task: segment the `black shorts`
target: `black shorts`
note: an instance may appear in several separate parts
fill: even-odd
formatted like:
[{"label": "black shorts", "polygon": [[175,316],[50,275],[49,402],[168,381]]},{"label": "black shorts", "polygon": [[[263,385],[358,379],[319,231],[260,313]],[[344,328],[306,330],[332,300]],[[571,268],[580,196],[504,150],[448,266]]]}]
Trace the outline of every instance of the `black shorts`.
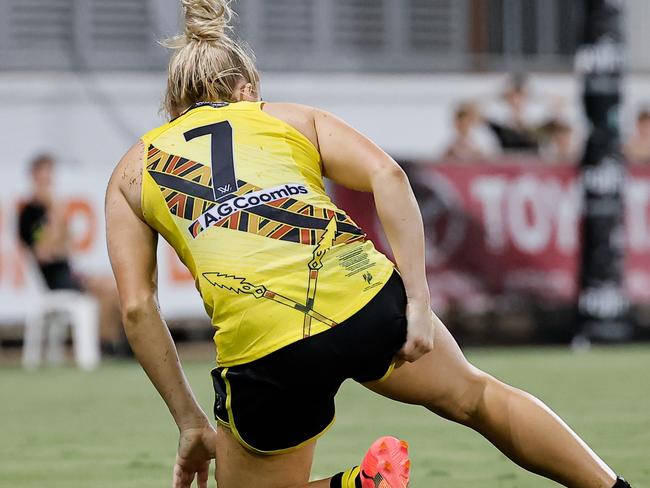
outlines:
[{"label": "black shorts", "polygon": [[227,426],[243,446],[257,453],[276,454],[294,449],[324,433],[333,423],[335,415],[334,397],[342,383],[349,378],[361,383],[382,379],[392,371],[395,355],[404,344],[406,337],[406,294],[400,277],[395,271],[390,279],[373,299],[361,310],[334,328],[286,346],[256,361],[228,368],[216,368],[212,372],[215,395],[214,411],[217,421]]},{"label": "black shorts", "polygon": [[40,270],[48,288],[51,290],[68,290],[85,291],[79,279],[73,272],[67,260],[66,260],[49,263],[39,263]]}]

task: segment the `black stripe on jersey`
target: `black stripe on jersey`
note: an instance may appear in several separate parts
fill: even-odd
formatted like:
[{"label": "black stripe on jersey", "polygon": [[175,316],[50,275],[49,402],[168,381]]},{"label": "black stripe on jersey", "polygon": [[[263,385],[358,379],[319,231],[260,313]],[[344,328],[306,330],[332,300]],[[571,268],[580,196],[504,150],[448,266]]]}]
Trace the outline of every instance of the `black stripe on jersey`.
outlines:
[{"label": "black stripe on jersey", "polygon": [[[278,222],[296,227],[307,229],[325,229],[329,223],[329,220],[317,218],[286,211],[279,208],[265,205],[249,208],[247,211],[264,219],[269,219]],[[345,232],[356,235],[364,235],[363,231],[355,226],[342,222],[337,222],[337,230],[341,232]]]},{"label": "black stripe on jersey", "polygon": [[171,162],[174,158],[176,156],[169,154],[162,169],[163,172],[167,172],[168,169]]},{"label": "black stripe on jersey", "polygon": [[214,196],[212,188],[192,182],[176,176],[165,173],[150,171],[150,174],[154,180],[159,186],[178,191],[187,195],[203,199],[209,201],[214,201]]},{"label": "black stripe on jersey", "polygon": [[[169,174],[150,170],[149,173],[159,186],[180,192],[188,196],[199,198],[208,202],[215,202],[213,191],[211,187],[203,185]],[[216,200],[219,203],[235,198],[237,194],[229,194]]]},{"label": "black stripe on jersey", "polygon": [[345,222],[347,220],[347,216],[345,213],[341,212],[336,212],[336,215],[337,221],[341,222]]},{"label": "black stripe on jersey", "polygon": [[248,230],[249,217],[247,212],[241,212],[240,215],[238,230],[248,232],[249,228]]},{"label": "black stripe on jersey", "polygon": [[186,201],[183,218],[187,219],[188,220],[192,220],[193,218],[194,211],[194,207],[196,200],[194,197],[190,197],[188,196],[186,200]]},{"label": "black stripe on jersey", "polygon": [[300,230],[296,228],[291,229],[291,230],[281,237],[281,240],[286,241],[298,243],[300,243]]},{"label": "black stripe on jersey", "polygon": [[292,199],[288,199],[287,201],[280,205],[280,208],[287,209],[294,205],[296,202],[296,200]]}]

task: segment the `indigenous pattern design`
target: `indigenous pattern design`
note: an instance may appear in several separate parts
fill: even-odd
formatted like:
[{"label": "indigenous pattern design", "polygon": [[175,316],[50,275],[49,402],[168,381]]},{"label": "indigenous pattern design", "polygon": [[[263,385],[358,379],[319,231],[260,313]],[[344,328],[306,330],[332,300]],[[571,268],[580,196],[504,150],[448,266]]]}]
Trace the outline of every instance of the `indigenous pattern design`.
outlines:
[{"label": "indigenous pattern design", "polygon": [[148,149],[147,170],[161,190],[170,211],[173,215],[191,221],[187,228],[194,239],[208,227],[218,227],[255,234],[265,237],[308,245],[317,245],[327,233],[327,227],[332,220],[336,220],[336,229],[333,245],[364,241],[366,236],[344,212],[314,206],[293,198],[296,193],[292,184],[275,192],[284,192],[282,197],[241,210],[230,212],[226,218],[214,217],[210,212],[216,206],[226,206],[245,195],[264,190],[243,180],[238,180],[238,189],[223,198],[215,198],[210,167],[178,156],[166,153],[150,144]]},{"label": "indigenous pattern design", "polygon": [[147,170],[159,186],[172,214],[185,219],[191,220],[195,219],[214,205],[214,196],[211,187],[211,171],[209,167],[182,157],[168,154],[150,144],[147,155]]}]

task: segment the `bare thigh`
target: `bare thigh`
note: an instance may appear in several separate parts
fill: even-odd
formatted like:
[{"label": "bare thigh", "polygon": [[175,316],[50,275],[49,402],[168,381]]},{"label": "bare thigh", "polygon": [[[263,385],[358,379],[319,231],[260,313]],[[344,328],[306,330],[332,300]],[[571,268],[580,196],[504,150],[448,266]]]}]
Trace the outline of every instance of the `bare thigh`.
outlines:
[{"label": "bare thigh", "polygon": [[375,392],[392,399],[411,404],[421,405],[442,416],[460,422],[467,420],[471,415],[480,399],[489,377],[469,363],[465,358],[455,340],[444,325],[438,320],[436,326],[434,349],[429,353],[413,363],[405,363],[396,369],[389,378],[381,382],[372,382],[364,385]]},{"label": "bare thigh", "polygon": [[100,275],[83,275],[81,278],[84,288],[91,294],[95,296],[99,300],[104,300],[114,302],[116,307],[119,302],[115,282],[110,276]]},{"label": "bare thigh", "polygon": [[245,449],[232,434],[230,430],[220,425],[217,430],[217,448],[216,455],[217,463],[216,476],[218,488],[240,488],[244,487],[267,488],[286,488],[303,486],[308,483],[313,460],[316,441],[311,442],[297,450],[289,453],[268,456],[255,454]]}]

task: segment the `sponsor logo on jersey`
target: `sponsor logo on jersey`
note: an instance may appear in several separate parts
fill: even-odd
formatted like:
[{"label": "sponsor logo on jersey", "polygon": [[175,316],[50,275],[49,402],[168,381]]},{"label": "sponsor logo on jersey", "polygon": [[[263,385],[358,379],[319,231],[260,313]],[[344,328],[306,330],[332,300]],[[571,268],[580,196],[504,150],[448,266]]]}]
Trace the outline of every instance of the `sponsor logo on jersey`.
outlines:
[{"label": "sponsor logo on jersey", "polygon": [[306,185],[293,183],[281,185],[273,188],[264,189],[233,197],[225,202],[219,203],[201,215],[190,227],[190,229],[198,223],[204,229],[205,229],[218,222],[229,217],[238,212],[251,208],[299,195],[305,195],[309,193]]}]

